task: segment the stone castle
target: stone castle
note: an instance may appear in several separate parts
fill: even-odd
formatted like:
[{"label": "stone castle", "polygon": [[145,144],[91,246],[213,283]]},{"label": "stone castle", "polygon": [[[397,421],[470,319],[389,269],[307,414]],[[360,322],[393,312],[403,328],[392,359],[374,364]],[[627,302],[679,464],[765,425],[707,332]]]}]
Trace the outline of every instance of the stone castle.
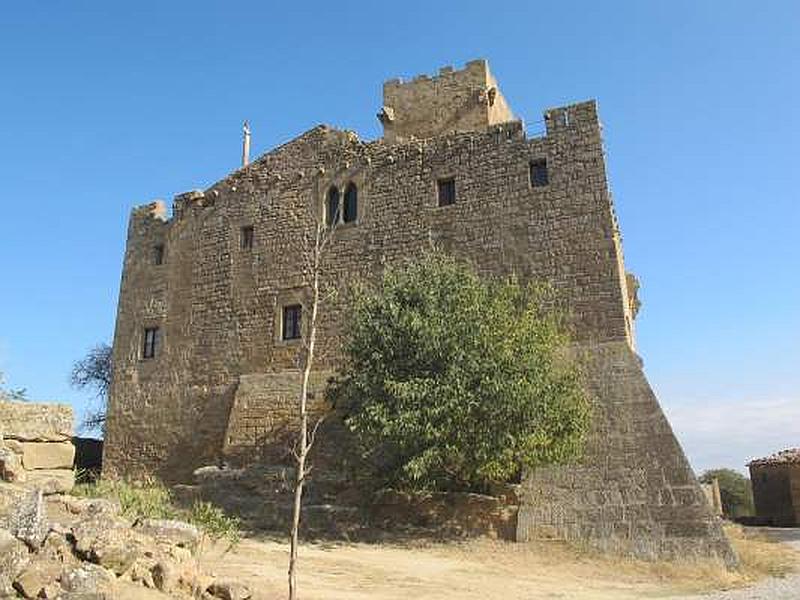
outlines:
[{"label": "stone castle", "polygon": [[[594,431],[581,464],[543,469],[524,475],[515,535],[520,541],[546,536],[585,540],[601,547],[629,551],[641,556],[713,555],[734,561],[732,552],[643,373],[634,348],[634,319],[638,307],[635,278],[625,272],[620,236],[607,181],[600,123],[593,100],[545,111],[543,135],[529,136],[507,103],[485,61],[477,59],[458,71],[446,66],[435,76],[385,82],[379,118],[385,130],[382,139],[366,142],[353,133],[319,125],[203,190],[176,195],[170,218],[162,201],[135,208],[130,218],[113,351],[115,373],[108,412],[104,465],[107,474],[133,476],[153,474],[170,481],[186,481],[196,467],[223,461],[241,464],[281,451],[280,436],[294,416],[299,377],[298,360],[308,296],[306,261],[309,234],[318,218],[337,225],[335,238],[325,258],[325,273],[343,289],[356,280],[378,276],[387,265],[413,259],[434,246],[470,262],[481,274],[550,282],[568,307],[575,345],[595,407]],[[346,294],[339,294],[321,314],[313,402],[324,411],[323,385],[340,360],[340,334],[348,325]],[[333,442],[326,452],[345,451]]]}]

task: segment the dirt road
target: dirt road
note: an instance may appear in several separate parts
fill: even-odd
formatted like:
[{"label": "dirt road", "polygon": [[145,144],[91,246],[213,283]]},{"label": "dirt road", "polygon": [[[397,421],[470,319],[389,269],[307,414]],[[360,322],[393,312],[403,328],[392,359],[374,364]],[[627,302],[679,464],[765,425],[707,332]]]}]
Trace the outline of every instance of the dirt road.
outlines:
[{"label": "dirt road", "polygon": [[[796,576],[785,579],[768,579],[761,584],[770,596],[746,595],[749,591],[728,592],[724,595],[698,596],[697,591],[742,585],[742,578],[708,566],[679,568],[668,565],[644,563],[582,554],[558,544],[537,546],[482,540],[461,543],[367,544],[360,543],[308,544],[301,549],[300,586],[302,600],[486,600],[510,598],[533,599],[629,600],[647,598],[682,600],[751,600],[763,598],[800,599]],[[229,553],[216,546],[205,553],[204,561],[216,575],[239,580],[249,585],[259,599],[284,597],[286,586],[287,547],[282,541],[247,539]],[[794,590],[793,595],[785,595],[787,586]]]}]

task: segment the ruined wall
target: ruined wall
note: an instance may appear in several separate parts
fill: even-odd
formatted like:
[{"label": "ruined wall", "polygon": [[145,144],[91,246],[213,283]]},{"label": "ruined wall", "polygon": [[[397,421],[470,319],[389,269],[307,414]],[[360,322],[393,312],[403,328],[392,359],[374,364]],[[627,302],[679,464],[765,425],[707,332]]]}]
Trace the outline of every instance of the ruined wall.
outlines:
[{"label": "ruined wall", "polygon": [[69,492],[75,483],[73,468],[75,449],[72,443],[73,425],[73,410],[68,405],[9,401],[0,400],[0,512],[5,508],[4,503],[12,501],[27,489],[40,489],[46,494]]}]

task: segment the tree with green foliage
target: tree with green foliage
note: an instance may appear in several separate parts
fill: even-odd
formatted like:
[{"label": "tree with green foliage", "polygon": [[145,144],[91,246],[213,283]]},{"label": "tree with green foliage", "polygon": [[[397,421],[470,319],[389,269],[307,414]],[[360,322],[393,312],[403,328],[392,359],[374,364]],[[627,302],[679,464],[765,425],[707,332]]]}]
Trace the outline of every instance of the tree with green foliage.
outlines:
[{"label": "tree with green foliage", "polygon": [[754,515],[754,505],[750,479],[731,469],[721,468],[706,471],[698,478],[703,483],[710,484],[716,478],[719,486],[723,513],[726,517],[733,518]]},{"label": "tree with green foliage", "polygon": [[514,480],[522,469],[572,460],[579,457],[590,420],[589,404],[576,366],[569,357],[563,318],[550,308],[552,295],[541,288],[520,285],[516,280],[484,281],[468,266],[434,252],[415,264],[387,270],[379,284],[354,291],[354,311],[347,328],[345,344],[346,366],[327,392],[336,407],[344,411],[349,428],[356,434],[366,457],[376,464],[389,485],[428,490],[485,490],[490,483]]}]

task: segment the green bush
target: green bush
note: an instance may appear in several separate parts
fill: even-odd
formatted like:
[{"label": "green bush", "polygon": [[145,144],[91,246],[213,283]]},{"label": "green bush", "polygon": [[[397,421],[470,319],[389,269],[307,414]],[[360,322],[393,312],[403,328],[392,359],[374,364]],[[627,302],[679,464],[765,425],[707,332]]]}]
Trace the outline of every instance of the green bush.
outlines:
[{"label": "green bush", "polygon": [[226,515],[224,511],[219,507],[208,502],[202,501],[196,501],[192,506],[188,519],[192,523],[207,533],[211,538],[216,539],[224,538],[233,543],[237,543],[240,539],[240,527],[241,523],[239,517]]},{"label": "green bush", "polygon": [[117,500],[120,505],[122,515],[130,519],[145,518],[177,518],[179,512],[173,502],[172,494],[168,488],[158,481],[149,481],[142,483],[133,483],[122,480],[101,479],[95,482],[76,485],[72,493],[77,496],[92,497],[99,497]]},{"label": "green bush", "polygon": [[365,456],[373,460],[390,485],[420,489],[460,489],[483,490],[491,483],[512,480],[522,468],[571,460],[579,456],[589,424],[590,409],[576,369],[565,349],[568,342],[559,314],[545,308],[552,300],[543,289],[521,286],[515,281],[482,281],[470,268],[442,255],[432,254],[415,264],[387,270],[377,287],[355,289],[354,310],[347,327],[345,345],[346,364],[339,378],[331,383],[327,395],[346,415],[346,422],[358,439]]}]

